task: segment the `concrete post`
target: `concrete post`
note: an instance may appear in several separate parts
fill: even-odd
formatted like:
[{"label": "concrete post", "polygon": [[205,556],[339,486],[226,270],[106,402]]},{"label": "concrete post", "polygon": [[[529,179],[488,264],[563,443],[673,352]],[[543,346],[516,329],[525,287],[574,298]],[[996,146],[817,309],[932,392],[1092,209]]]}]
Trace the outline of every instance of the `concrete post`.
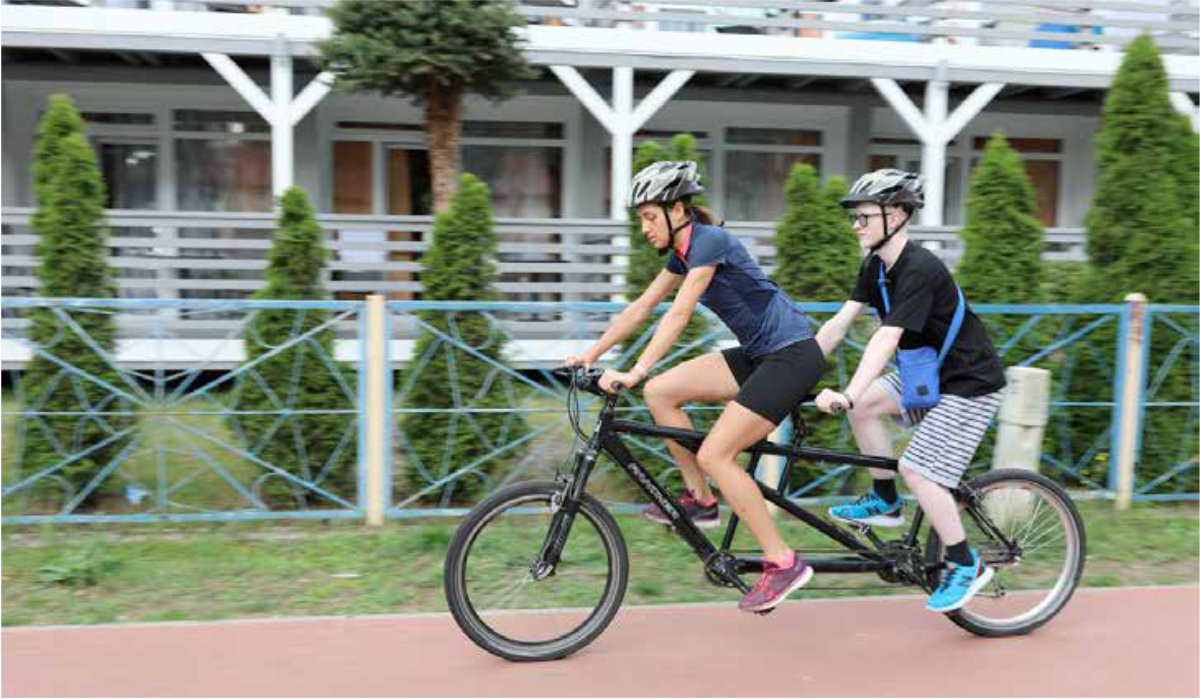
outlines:
[{"label": "concrete post", "polygon": [[1143,368],[1147,349],[1144,342],[1144,322],[1147,299],[1141,292],[1126,295],[1125,300],[1130,306],[1130,321],[1123,341],[1126,347],[1123,366],[1119,368],[1122,378],[1119,426],[1119,442],[1117,460],[1116,506],[1118,510],[1126,510],[1131,507],[1133,495],[1137,440],[1141,410]]},{"label": "concrete post", "polygon": [[[783,474],[783,469],[787,458],[783,456],[767,456],[760,461],[756,475],[757,479],[769,487],[778,488]],[[791,442],[792,427],[789,417],[767,436],[768,441],[786,446]],[[772,503],[768,502],[767,507],[769,513],[773,518],[778,516],[779,508]]]},{"label": "concrete post", "polygon": [[1049,413],[1050,371],[1029,367],[1009,367],[1006,372],[1007,385],[998,416],[998,428],[993,460],[993,468],[1020,468],[1037,472],[1039,466],[1042,440]]}]

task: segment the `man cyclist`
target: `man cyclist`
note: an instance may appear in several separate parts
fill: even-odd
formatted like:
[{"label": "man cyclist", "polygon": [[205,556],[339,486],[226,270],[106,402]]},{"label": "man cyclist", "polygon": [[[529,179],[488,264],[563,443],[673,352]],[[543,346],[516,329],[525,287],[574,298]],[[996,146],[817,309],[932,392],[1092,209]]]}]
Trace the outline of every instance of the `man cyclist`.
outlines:
[{"label": "man cyclist", "polygon": [[[782,539],[754,480],[735,462],[739,451],[767,436],[815,386],[826,367],[823,354],[813,336],[810,319],[757,265],[737,238],[718,225],[710,211],[691,204],[691,198],[702,192],[695,162],[660,161],[642,170],[633,178],[629,205],[636,208],[643,234],[660,253],[669,255],[665,267],[639,298],[616,316],[600,339],[582,355],[567,357],[567,365],[594,364],[609,349],[642,326],[657,305],[679,290],[634,367],[626,373],[608,369],[601,378],[601,387],[608,391],[616,381],[629,388],[646,379],[654,365],[669,351],[686,326],[698,302],[704,304],[730,328],[741,346],[691,359],[649,380],[643,392],[656,424],[690,430],[692,424],[681,406],[692,401],[725,402],[725,408],[696,454],[668,440],[669,451],[679,465],[688,490],[681,501],[684,511],[701,527],[719,526],[718,506],[705,476],[712,478],[736,514],[746,523],[764,551],[765,569],[757,584],[739,603],[740,610],[755,612],[772,608],[811,579],[812,569]],[[670,520],[654,505],[646,507],[645,517],[662,524]]]},{"label": "man cyclist", "polygon": [[[821,327],[816,338],[827,355],[837,346],[858,314],[869,304],[878,312],[882,324],[869,341],[853,378],[842,391],[823,390],[816,403],[825,412],[847,410],[858,447],[865,454],[892,458],[892,446],[882,418],[892,415],[917,430],[899,460],[900,472],[945,545],[949,570],[926,605],[931,611],[948,612],[962,607],[991,579],[993,572],[970,550],[951,489],[959,483],[998,408],[1005,383],[1001,362],[982,323],[966,306],[963,310],[960,329],[937,371],[942,399],[931,409],[907,410],[902,407],[903,384],[896,372],[880,376],[896,349],[941,348],[949,333],[961,297],[951,273],[939,259],[920,245],[910,244],[906,234],[911,214],[925,204],[919,175],[886,168],[861,176],[843,202],[862,246],[871,252],[861,264],[855,289],[838,313]],[[873,490],[850,505],[830,508],[831,517],[846,522],[889,527],[904,524],[893,472],[872,470]]]}]

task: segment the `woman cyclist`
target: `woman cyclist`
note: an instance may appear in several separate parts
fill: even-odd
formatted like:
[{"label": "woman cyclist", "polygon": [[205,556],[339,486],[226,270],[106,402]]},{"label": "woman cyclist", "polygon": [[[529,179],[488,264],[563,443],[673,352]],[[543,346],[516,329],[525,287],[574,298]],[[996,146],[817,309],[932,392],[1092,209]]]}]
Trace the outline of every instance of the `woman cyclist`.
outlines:
[{"label": "woman cyclist", "polygon": [[[746,523],[764,551],[765,573],[739,604],[741,611],[756,612],[772,608],[811,579],[812,569],[782,540],[756,483],[735,461],[738,452],[767,436],[814,387],[827,366],[807,316],[757,265],[736,237],[718,225],[709,211],[691,204],[691,198],[702,192],[695,163],[662,161],[645,168],[633,178],[629,205],[636,208],[643,234],[661,254],[669,254],[664,268],[641,296],[615,317],[601,338],[585,354],[567,357],[567,365],[591,365],[650,318],[655,307],[677,290],[675,298],[634,367],[628,373],[607,369],[599,384],[609,392],[615,382],[630,388],[645,380],[658,361],[669,351],[687,325],[697,303],[702,303],[729,327],[741,346],[691,359],[651,379],[644,388],[644,398],[657,424],[677,428],[693,428],[681,406],[694,401],[726,403],[723,411],[696,454],[668,440],[668,448],[681,469],[687,488],[681,506],[699,527],[719,526],[718,507],[706,477],[711,477],[737,515]],[[669,520],[653,504],[644,511],[647,518],[664,524]]]}]

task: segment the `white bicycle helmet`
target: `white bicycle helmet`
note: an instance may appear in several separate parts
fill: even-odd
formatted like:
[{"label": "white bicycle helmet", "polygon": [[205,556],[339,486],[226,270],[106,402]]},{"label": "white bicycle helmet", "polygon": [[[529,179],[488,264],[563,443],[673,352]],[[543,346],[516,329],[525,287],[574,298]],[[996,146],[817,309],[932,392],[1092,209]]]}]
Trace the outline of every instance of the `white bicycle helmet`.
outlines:
[{"label": "white bicycle helmet", "polygon": [[629,207],[636,207],[646,203],[654,203],[669,204],[701,193],[705,190],[699,183],[698,164],[693,161],[658,161],[638,172],[632,181],[629,198]]},{"label": "white bicycle helmet", "polygon": [[924,203],[923,179],[919,174],[889,168],[877,170],[862,176],[854,183],[848,195],[839,202],[843,207],[848,208],[863,203],[873,203],[878,205],[882,214],[885,206],[900,206],[906,209],[908,218],[895,230],[889,230],[886,215],[882,219],[884,235],[880,241],[870,247],[871,252],[876,252],[883,247],[908,220],[912,215],[912,211],[923,208]]}]

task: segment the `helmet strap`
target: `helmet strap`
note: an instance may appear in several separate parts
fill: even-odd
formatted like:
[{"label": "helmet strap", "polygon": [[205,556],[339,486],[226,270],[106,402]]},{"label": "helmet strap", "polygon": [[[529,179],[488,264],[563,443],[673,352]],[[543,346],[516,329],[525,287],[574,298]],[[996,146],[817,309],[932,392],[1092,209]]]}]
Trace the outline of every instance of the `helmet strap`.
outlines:
[{"label": "helmet strap", "polygon": [[669,241],[666,249],[658,251],[660,255],[666,255],[668,251],[674,249],[675,237],[678,232],[691,223],[690,218],[685,218],[685,220],[677,226],[672,225],[669,208],[665,202],[659,202],[668,230]]},{"label": "helmet strap", "polygon": [[894,231],[889,229],[888,222],[888,218],[885,205],[879,204],[884,234],[883,238],[877,243],[869,247],[872,253],[876,253],[888,243],[895,234],[905,227],[911,218],[912,213],[908,213],[904,221]]}]

